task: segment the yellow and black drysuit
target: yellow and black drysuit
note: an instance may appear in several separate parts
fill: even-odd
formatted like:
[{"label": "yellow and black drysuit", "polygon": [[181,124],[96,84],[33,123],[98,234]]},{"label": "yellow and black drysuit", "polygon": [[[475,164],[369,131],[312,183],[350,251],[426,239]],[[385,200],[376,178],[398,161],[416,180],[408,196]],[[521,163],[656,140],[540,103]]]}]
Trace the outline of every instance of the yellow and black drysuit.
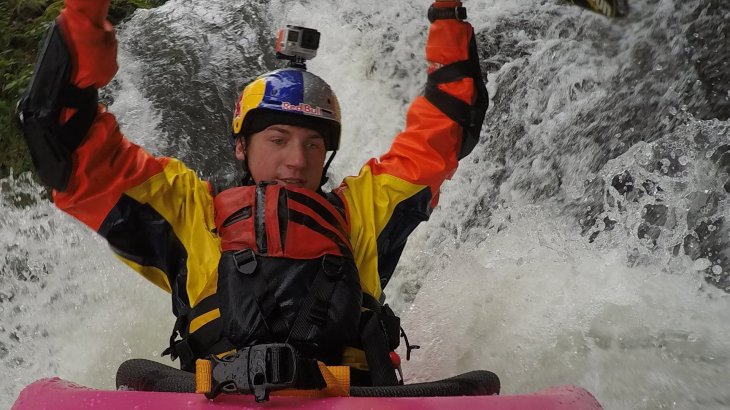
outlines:
[{"label": "yellow and black drysuit", "polygon": [[[211,185],[175,158],[155,157],[123,137],[114,116],[97,103],[96,90],[108,83],[116,71],[116,42],[112,26],[105,19],[109,1],[69,0],[49,35],[30,88],[20,106],[25,134],[41,179],[53,187],[54,204],[103,236],[121,260],[171,295],[181,340],[172,340],[172,350],[189,368],[193,359],[284,338],[328,363],[342,363],[361,369],[388,366],[387,352],[398,344],[398,321],[379,311],[383,283],[389,279],[411,232],[437,205],[440,184],[455,172],[458,161],[476,145],[487,104],[471,24],[452,18],[433,19],[425,52],[430,66],[425,95],[417,97],[407,113],[406,129],[396,136],[388,153],[367,162],[356,176],[346,177],[338,188],[327,194],[263,183],[214,193]],[[369,343],[382,344],[386,359],[366,354]],[[361,334],[384,328],[388,334],[376,339]],[[389,375],[374,381],[379,384],[395,383],[392,367]],[[438,2],[432,7],[457,9],[460,3]]]}]

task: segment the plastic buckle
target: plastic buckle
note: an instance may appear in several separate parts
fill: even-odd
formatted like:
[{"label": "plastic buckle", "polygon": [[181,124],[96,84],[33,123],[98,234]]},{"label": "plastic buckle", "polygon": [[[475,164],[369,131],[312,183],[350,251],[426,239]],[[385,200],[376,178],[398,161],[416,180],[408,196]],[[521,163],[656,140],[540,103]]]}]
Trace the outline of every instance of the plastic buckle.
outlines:
[{"label": "plastic buckle", "polygon": [[292,345],[281,343],[279,344],[270,344],[251,346],[249,353],[249,377],[256,402],[263,402],[269,400],[269,392],[275,390],[279,390],[291,387],[295,384],[297,371],[296,362],[296,354]]},{"label": "plastic buckle", "polygon": [[240,250],[233,253],[233,257],[238,271],[243,274],[250,275],[254,273],[257,267],[257,263],[255,255],[251,248]]},{"label": "plastic buckle", "polygon": [[264,402],[269,400],[269,392],[294,387],[297,376],[297,355],[293,346],[283,343],[273,343],[251,346],[221,359],[214,356],[209,357],[212,365],[211,380],[211,391],[205,394],[208,399],[213,399],[222,392],[229,393],[253,394],[256,402]]},{"label": "plastic buckle", "polygon": [[322,259],[322,269],[324,273],[327,278],[333,281],[338,280],[342,276],[343,272],[344,259],[343,257],[330,254],[326,254]]}]

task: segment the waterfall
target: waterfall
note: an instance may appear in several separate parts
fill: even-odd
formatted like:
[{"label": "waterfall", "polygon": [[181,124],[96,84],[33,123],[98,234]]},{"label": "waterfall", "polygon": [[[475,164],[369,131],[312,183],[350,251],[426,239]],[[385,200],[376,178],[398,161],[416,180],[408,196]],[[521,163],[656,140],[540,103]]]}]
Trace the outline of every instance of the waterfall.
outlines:
[{"label": "waterfall", "polygon": [[[442,189],[438,209],[412,235],[393,279],[385,290],[390,304],[400,313],[410,341],[422,346],[404,366],[406,381],[432,380],[475,369],[488,369],[500,375],[504,394],[532,392],[562,383],[587,387],[607,409],[722,408],[730,407],[730,322],[730,175],[730,6],[722,0],[633,0],[628,18],[612,20],[557,0],[465,1],[475,31],[492,101],[478,145]],[[236,172],[227,133],[236,95],[254,76],[278,67],[272,47],[277,29],[288,23],[317,28],[322,34],[320,51],[307,67],[327,81],[337,93],[343,112],[343,146],[330,171],[333,182],[356,173],[368,158],[382,154],[402,127],[409,102],[423,91],[427,1],[386,3],[357,1],[171,0],[157,9],[138,11],[118,29],[120,72],[101,94],[128,137],[154,154],[180,158],[204,178]],[[142,279],[114,257],[99,237],[51,205],[44,190],[24,174],[0,180],[0,362],[6,376],[0,388],[0,407],[9,407],[23,387],[38,378],[56,376],[95,388],[113,388],[116,367],[127,358],[140,357],[160,360],[174,321],[168,295]]]}]

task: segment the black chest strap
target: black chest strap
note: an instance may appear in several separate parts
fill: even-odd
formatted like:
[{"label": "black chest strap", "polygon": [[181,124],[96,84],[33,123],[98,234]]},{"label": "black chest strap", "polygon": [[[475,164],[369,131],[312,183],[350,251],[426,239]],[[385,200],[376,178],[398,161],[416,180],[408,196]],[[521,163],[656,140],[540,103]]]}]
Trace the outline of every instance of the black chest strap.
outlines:
[{"label": "black chest strap", "polygon": [[[400,319],[387,304],[383,305],[369,294],[363,294],[363,306],[366,310],[361,315],[361,343],[366,356],[371,380],[373,386],[391,386],[401,384],[397,379],[394,364],[391,360],[390,353],[400,345],[400,336],[406,336],[400,325]],[[409,344],[406,339],[409,358],[411,350],[419,348],[418,346]]]},{"label": "black chest strap", "polygon": [[322,259],[320,268],[312,284],[312,286],[295,320],[288,337],[288,341],[307,340],[314,326],[322,328],[327,324],[331,298],[337,283],[342,276],[344,263],[343,258],[339,256],[329,255],[325,255]]}]

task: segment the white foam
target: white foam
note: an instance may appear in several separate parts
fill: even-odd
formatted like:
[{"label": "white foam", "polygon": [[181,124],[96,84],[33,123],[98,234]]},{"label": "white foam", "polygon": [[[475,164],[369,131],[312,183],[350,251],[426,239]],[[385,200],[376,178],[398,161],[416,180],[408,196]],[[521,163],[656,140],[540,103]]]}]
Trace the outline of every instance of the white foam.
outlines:
[{"label": "white foam", "polygon": [[[479,31],[508,21],[502,41],[525,52],[517,58],[486,56],[505,63],[488,77],[490,96],[507,92],[513,70],[533,75],[518,88],[526,94],[494,122],[507,119],[524,125],[524,137],[514,141],[492,141],[489,134],[442,191],[439,206],[429,221],[414,232],[386,294],[402,318],[410,340],[423,346],[404,367],[408,380],[429,380],[483,367],[499,374],[505,393],[526,393],[557,384],[575,383],[591,390],[608,409],[721,408],[730,402],[727,392],[729,355],[728,295],[705,283],[697,271],[716,266],[713,259],[691,260],[649,250],[635,237],[647,197],[621,211],[609,207],[603,215],[619,221],[613,231],[603,231],[592,244],[577,231],[576,222],[557,200],[535,201],[520,184],[550,187],[553,165],[562,171],[564,198],[575,201],[586,195],[585,182],[609,178],[629,168],[641,177],[640,168],[656,161],[651,146],[638,145],[622,157],[605,165],[598,174],[590,173],[593,145],[573,156],[560,151],[561,131],[577,121],[577,113],[615,91],[611,80],[621,65],[632,62],[631,43],[649,40],[656,25],[668,24],[675,9],[693,2],[668,1],[631,4],[637,17],[629,22],[612,22],[561,2],[489,1],[467,3],[470,19]],[[0,182],[0,285],[1,366],[8,376],[0,394],[0,407],[8,407],[23,386],[40,377],[58,376],[97,388],[112,388],[115,366],[130,357],[159,358],[173,323],[168,295],[145,282],[113,257],[102,240],[40,199],[40,188],[16,176]],[[367,159],[382,154],[403,125],[408,102],[422,91],[425,72],[423,57],[428,1],[389,3],[346,1],[303,2],[274,0],[260,23],[272,31],[288,22],[313,27],[322,31],[321,50],[308,67],[333,85],[343,109],[343,148],[333,166],[334,181],[356,172]],[[247,13],[262,6],[246,2],[172,0],[160,9],[176,34],[199,45],[212,65],[201,70],[195,81],[218,81],[237,64],[245,65],[252,45],[269,44],[249,28],[227,27],[242,35],[234,40],[218,33],[195,38],[206,27],[218,28],[236,20],[230,13]],[[161,114],[138,84],[144,68],[122,45],[113,112],[120,118],[125,134],[153,152],[170,152],[171,141],[160,137]],[[585,36],[589,28],[600,29],[617,37],[616,53],[610,58],[596,52],[571,30],[580,29]],[[500,143],[544,148],[538,156],[498,159]],[[718,189],[699,165],[683,181],[699,189]],[[705,154],[689,149],[681,161],[693,168]],[[662,245],[673,244],[687,232],[663,230]],[[646,257],[629,268],[628,255],[636,247]],[[121,39],[139,35],[132,20],[123,30]],[[175,140],[174,152],[186,153],[186,141]],[[727,218],[730,207],[722,201],[719,213]],[[30,205],[18,207],[23,195],[31,196]],[[508,178],[495,186],[503,171],[510,170]],[[681,207],[681,189],[672,200]],[[616,192],[606,190],[606,205]],[[675,39],[672,51],[683,45]]]}]

